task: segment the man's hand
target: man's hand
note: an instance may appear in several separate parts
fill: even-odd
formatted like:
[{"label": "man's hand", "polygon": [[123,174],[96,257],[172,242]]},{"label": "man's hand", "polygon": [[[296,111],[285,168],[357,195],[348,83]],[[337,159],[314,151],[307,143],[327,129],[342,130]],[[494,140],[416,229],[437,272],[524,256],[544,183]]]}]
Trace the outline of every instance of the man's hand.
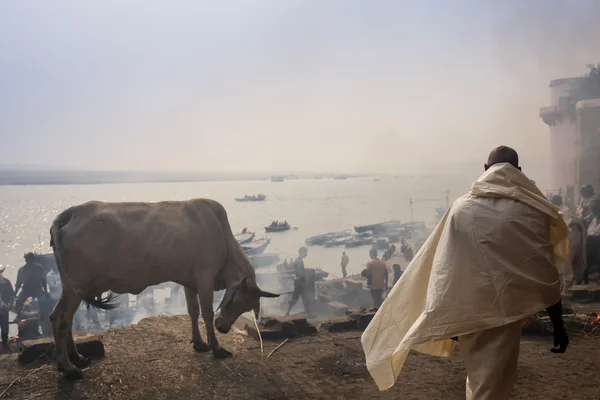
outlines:
[{"label": "man's hand", "polygon": [[561,354],[565,352],[569,344],[569,339],[563,325],[554,327],[554,333],[553,331],[554,339],[554,344],[553,342],[554,347],[550,351],[553,353]]}]

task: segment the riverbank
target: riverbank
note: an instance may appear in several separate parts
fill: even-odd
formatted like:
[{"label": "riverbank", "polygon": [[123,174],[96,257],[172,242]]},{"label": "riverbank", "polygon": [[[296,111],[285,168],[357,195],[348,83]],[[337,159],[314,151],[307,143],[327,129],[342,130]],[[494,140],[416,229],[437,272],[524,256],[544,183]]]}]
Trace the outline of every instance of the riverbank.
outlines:
[{"label": "riverbank", "polygon": [[[238,329],[227,335],[218,335],[222,346],[234,352],[234,356],[226,360],[214,360],[210,354],[193,352],[190,342],[189,320],[187,316],[146,318],[138,324],[105,333],[102,339],[106,352],[106,359],[96,362],[85,370],[86,377],[82,381],[66,382],[60,377],[52,363],[35,363],[25,368],[17,364],[16,355],[0,355],[0,393],[14,380],[21,377],[5,394],[5,398],[16,399],[233,399],[324,399],[340,398],[375,399],[404,398],[416,400],[435,399],[464,399],[465,371],[460,356],[443,359],[414,353],[409,356],[401,378],[393,388],[385,392],[378,392],[366,369],[360,342],[360,332],[327,333],[290,340],[267,359],[266,355],[277,346],[279,342],[266,342],[263,357],[258,342],[246,335],[241,329],[247,321],[238,320]],[[551,337],[537,338],[523,338],[519,367],[519,378],[513,394],[513,399],[600,399],[600,360],[597,356],[598,340],[582,337],[572,337],[572,343],[565,355],[550,354]]]}]

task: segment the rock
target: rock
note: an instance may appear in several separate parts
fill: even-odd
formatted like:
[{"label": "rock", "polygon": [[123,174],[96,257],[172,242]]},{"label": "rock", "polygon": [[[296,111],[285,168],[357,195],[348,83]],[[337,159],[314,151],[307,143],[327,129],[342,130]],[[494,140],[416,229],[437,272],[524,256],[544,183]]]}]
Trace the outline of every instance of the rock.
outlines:
[{"label": "rock", "polygon": [[342,316],[346,314],[349,308],[346,304],[339,302],[328,302],[327,305],[327,312],[329,315],[336,316]]},{"label": "rock", "polygon": [[[263,340],[282,340],[288,338],[293,338],[298,336],[297,334],[293,334],[285,331],[271,328],[267,328],[263,329],[260,329],[261,336]],[[245,329],[249,336],[259,341],[259,336],[256,330],[254,325],[246,325]]]},{"label": "rock", "polygon": [[332,333],[341,332],[352,331],[358,329],[358,325],[356,320],[345,317],[342,317],[330,320],[329,320],[322,323],[319,328],[324,331]]},{"label": "rock", "polygon": [[376,309],[372,308],[368,309],[362,308],[354,308],[346,311],[346,316],[324,322],[320,327],[320,329],[328,332],[340,332],[358,330],[365,330],[368,325],[371,321],[376,313]]},{"label": "rock", "polygon": [[334,280],[336,281],[331,281],[327,282],[330,287],[330,288],[338,290],[344,290],[344,282],[341,280]]},{"label": "rock", "polygon": [[[54,344],[52,340],[48,338],[23,342],[22,349],[18,357],[19,364],[29,364],[34,361],[47,357],[48,358],[54,358]],[[82,356],[93,359],[99,359],[104,357],[105,353],[104,347],[100,336],[87,336],[80,338],[75,338],[76,347]]]},{"label": "rock", "polygon": [[[271,317],[263,319],[259,325],[260,330],[263,340],[278,340],[288,338],[294,338],[299,336],[312,335],[317,334],[317,328],[309,323],[304,317],[292,316],[285,317]],[[259,339],[254,324],[247,324],[245,328],[249,335],[254,338]]]},{"label": "rock", "polygon": [[350,279],[346,279],[345,281],[345,285],[347,289],[352,290],[356,290],[363,289],[363,282],[361,281]]},{"label": "rock", "polygon": [[372,320],[376,313],[375,311],[369,311],[359,315],[357,322],[359,331],[360,330],[365,330],[369,324]]},{"label": "rock", "polygon": [[342,294],[339,298],[334,299],[347,305],[352,308],[356,308],[361,307],[365,305],[369,305],[373,304],[373,299],[371,294],[369,290],[362,289],[358,290],[353,290]]},{"label": "rock", "polygon": [[569,297],[572,301],[579,302],[600,302],[600,285],[594,284],[588,285],[577,285],[573,286],[567,290]]},{"label": "rock", "polygon": [[366,328],[376,314],[377,310],[376,308],[367,308],[362,307],[358,308],[351,309],[346,312],[347,317],[356,321],[357,323],[358,329],[362,330],[366,329]]}]

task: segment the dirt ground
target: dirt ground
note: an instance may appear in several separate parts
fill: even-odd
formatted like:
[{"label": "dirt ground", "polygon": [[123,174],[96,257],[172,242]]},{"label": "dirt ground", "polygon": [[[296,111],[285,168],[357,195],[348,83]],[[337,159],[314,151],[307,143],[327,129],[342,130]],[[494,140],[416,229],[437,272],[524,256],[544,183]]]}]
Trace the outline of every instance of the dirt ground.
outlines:
[{"label": "dirt ground", "polygon": [[[416,353],[410,355],[400,379],[393,388],[385,392],[378,392],[366,369],[360,343],[360,332],[327,334],[290,340],[268,359],[261,355],[259,343],[238,331],[219,336],[222,346],[234,351],[234,356],[226,360],[214,360],[210,353],[196,353],[192,350],[188,316],[148,318],[136,325],[108,332],[103,336],[107,358],[96,362],[85,370],[86,377],[82,381],[67,382],[56,372],[54,363],[39,363],[26,367],[19,367],[15,355],[0,355],[0,399],[263,399],[267,400],[300,399],[411,399],[415,400],[464,399],[465,373],[460,355],[449,359],[435,358]],[[600,341],[572,336],[572,344],[565,355],[550,354],[551,338],[523,338],[519,368],[519,379],[513,394],[514,399],[600,399]],[[280,343],[265,342],[265,356]],[[3,394],[4,390],[18,377],[17,381]]]}]

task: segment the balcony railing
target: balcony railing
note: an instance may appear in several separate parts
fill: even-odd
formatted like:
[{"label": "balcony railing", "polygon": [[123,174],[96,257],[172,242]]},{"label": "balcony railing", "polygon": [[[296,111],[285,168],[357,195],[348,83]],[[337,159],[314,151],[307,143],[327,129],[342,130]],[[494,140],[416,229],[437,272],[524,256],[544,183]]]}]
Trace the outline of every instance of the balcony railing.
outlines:
[{"label": "balcony railing", "polygon": [[539,115],[547,125],[551,126],[555,125],[562,120],[562,118],[570,116],[570,111],[568,105],[559,105],[555,106],[549,106],[540,108]]}]

